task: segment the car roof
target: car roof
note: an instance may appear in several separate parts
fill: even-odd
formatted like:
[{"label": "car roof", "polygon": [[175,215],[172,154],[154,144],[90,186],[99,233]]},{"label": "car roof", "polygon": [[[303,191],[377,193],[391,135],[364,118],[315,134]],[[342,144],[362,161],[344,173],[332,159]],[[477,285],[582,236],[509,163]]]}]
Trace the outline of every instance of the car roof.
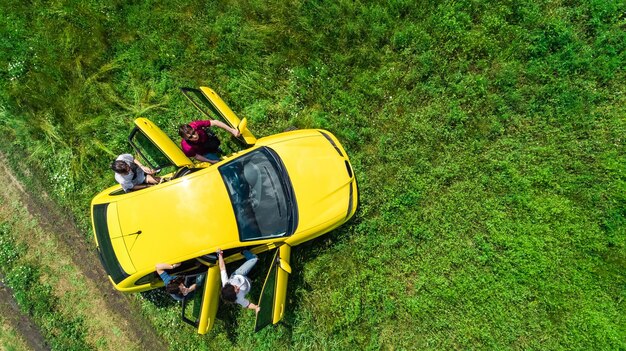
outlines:
[{"label": "car roof", "polygon": [[117,215],[121,234],[130,260],[134,267],[123,267],[129,273],[147,269],[160,262],[176,262],[199,256],[211,252],[217,247],[227,247],[239,242],[237,227],[229,195],[216,166],[208,168],[150,189],[138,191],[135,196],[125,196],[117,202]]}]

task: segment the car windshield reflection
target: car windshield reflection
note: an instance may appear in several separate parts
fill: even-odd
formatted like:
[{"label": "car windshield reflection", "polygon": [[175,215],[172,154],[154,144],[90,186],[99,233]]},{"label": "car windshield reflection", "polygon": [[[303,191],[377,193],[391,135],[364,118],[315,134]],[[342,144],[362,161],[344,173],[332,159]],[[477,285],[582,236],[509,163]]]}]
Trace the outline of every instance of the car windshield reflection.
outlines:
[{"label": "car windshield reflection", "polygon": [[241,241],[261,239],[290,235],[295,228],[296,208],[295,201],[288,176],[278,156],[270,148],[261,148],[218,168],[228,190],[238,226]]}]

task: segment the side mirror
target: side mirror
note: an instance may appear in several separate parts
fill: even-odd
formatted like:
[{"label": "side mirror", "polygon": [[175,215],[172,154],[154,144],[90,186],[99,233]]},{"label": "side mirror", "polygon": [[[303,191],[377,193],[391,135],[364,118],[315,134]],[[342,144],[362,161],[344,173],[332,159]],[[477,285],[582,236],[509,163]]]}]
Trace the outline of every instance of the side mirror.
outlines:
[{"label": "side mirror", "polygon": [[240,122],[239,127],[238,125],[238,130],[243,133],[244,130],[247,129],[247,118],[243,118]]},{"label": "side mirror", "polygon": [[241,137],[247,145],[253,145],[255,144],[257,140],[251,133],[247,128],[247,118],[243,118],[237,127],[241,134]]}]

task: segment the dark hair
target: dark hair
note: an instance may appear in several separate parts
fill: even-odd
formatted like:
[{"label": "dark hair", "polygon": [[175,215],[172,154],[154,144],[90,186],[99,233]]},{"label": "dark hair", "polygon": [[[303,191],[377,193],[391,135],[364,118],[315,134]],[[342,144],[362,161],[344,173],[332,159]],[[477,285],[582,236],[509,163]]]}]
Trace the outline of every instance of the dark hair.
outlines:
[{"label": "dark hair", "polygon": [[236,301],[236,294],[234,286],[228,283],[221,289],[221,294],[222,298],[224,301],[232,303]]},{"label": "dark hair", "polygon": [[179,126],[178,133],[183,139],[187,140],[189,136],[191,136],[192,133],[193,135],[194,129],[188,124],[184,124]]},{"label": "dark hair", "polygon": [[120,160],[114,160],[110,165],[110,167],[114,172],[119,173],[123,173],[127,171],[127,168],[125,168],[129,165],[124,161]]},{"label": "dark hair", "polygon": [[174,277],[167,285],[166,287],[166,291],[171,294],[176,294],[180,292],[179,285],[184,282],[184,277],[178,276],[179,277]]}]

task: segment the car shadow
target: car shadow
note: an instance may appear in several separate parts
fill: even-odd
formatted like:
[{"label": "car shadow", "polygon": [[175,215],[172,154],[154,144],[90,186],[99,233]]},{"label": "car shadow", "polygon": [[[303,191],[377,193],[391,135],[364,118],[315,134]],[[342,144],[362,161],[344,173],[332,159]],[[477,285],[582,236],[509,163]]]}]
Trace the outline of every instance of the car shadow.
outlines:
[{"label": "car shadow", "polygon": [[140,294],[143,298],[147,300],[157,307],[164,308],[174,306],[179,304],[179,302],[175,300],[166,292],[164,288],[159,288],[161,289],[156,289],[140,292]]},{"label": "car shadow", "polygon": [[238,316],[237,310],[241,307],[235,304],[225,303],[220,300],[216,316],[216,319],[221,321],[224,325],[224,330],[229,341],[234,345],[236,344],[238,337],[239,324],[237,316]]},{"label": "car shadow", "polygon": [[[220,299],[216,319],[220,320],[224,325],[224,329],[229,340],[233,345],[237,343],[239,326],[239,318],[241,314],[242,307],[234,303],[226,303]],[[253,303],[258,304],[258,300],[261,293],[267,269],[270,265],[274,250],[268,253],[263,253],[258,255],[259,260],[247,276],[251,282],[251,290],[247,298]],[[231,274],[245,261],[241,260],[233,263],[227,264],[226,268],[228,273]],[[250,311],[244,311],[244,313],[254,314]]]},{"label": "car shadow", "polygon": [[[338,242],[351,235],[352,229],[357,226],[360,219],[356,216],[345,224],[331,232],[292,248],[290,264],[292,268],[292,272],[289,277],[287,292],[286,310],[283,319],[279,324],[286,328],[286,331],[291,334],[293,326],[296,322],[296,311],[298,310],[306,294],[312,292],[313,288],[305,281],[305,275],[302,267],[326,253]],[[258,291],[255,296],[260,296],[261,286]],[[269,256],[268,260],[272,259]],[[260,278],[265,280],[265,277]]]}]

